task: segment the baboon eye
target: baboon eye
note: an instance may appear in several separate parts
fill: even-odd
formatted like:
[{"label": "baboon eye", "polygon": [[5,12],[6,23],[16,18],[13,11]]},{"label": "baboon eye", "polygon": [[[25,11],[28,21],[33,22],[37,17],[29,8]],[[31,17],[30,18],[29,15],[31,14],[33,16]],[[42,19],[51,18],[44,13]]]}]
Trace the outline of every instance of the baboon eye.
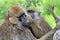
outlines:
[{"label": "baboon eye", "polygon": [[24,15],[25,17],[25,13],[23,13],[18,17],[17,17],[21,22]]},{"label": "baboon eye", "polygon": [[36,11],[30,10],[26,11],[29,13],[34,13]]},{"label": "baboon eye", "polygon": [[25,14],[26,13],[22,13],[21,15],[16,18],[20,18],[24,16]]}]

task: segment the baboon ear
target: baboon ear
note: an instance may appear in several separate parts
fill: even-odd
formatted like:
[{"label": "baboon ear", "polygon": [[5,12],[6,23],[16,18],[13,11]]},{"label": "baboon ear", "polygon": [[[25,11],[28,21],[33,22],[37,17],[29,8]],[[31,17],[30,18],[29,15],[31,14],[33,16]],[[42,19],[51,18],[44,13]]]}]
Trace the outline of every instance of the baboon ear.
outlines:
[{"label": "baboon ear", "polygon": [[10,23],[15,24],[17,24],[17,20],[19,20],[15,17],[10,17],[9,19]]}]

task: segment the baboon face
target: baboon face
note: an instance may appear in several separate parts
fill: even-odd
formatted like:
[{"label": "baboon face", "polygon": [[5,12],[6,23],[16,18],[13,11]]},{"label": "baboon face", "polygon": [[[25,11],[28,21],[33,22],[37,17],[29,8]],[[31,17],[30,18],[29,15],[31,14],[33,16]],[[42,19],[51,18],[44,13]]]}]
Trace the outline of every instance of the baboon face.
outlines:
[{"label": "baboon face", "polygon": [[21,23],[18,19],[19,16],[23,14],[23,11],[21,7],[17,6],[13,6],[8,9],[8,14],[10,23],[15,24],[19,25],[18,26],[18,29],[19,27],[22,31],[22,26],[23,28],[22,23],[22,21]]},{"label": "baboon face", "polygon": [[[18,17],[18,20],[23,23],[21,24],[26,27],[30,27],[30,23],[25,14],[24,12],[23,14]],[[37,19],[41,18],[40,17],[39,13],[34,10],[30,9],[32,10],[27,10],[27,12],[33,19],[37,21]],[[36,17],[36,15],[37,15],[37,16]]]},{"label": "baboon face", "polygon": [[[25,13],[21,7],[17,6],[13,6],[9,8],[8,11],[8,15],[10,18],[9,17],[10,22],[14,24],[18,24],[19,27],[20,25],[23,26],[28,26],[29,28],[30,23],[25,14]],[[31,10],[27,10],[27,13],[35,20],[36,20],[40,18],[39,15],[40,17],[39,13],[34,10],[30,9]]]}]

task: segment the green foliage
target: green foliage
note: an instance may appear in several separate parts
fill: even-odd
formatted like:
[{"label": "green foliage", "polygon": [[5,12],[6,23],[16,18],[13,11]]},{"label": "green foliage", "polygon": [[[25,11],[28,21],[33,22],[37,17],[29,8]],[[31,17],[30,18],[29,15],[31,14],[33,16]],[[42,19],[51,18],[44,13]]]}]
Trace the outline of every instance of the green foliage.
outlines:
[{"label": "green foliage", "polygon": [[0,25],[2,21],[2,20],[7,12],[8,8],[13,5],[18,4],[20,4],[22,6],[25,2],[25,0],[20,0],[22,1],[18,0],[0,0]]},{"label": "green foliage", "polygon": [[52,15],[50,14],[52,13],[45,9],[48,8],[49,8],[53,6],[54,3],[55,7],[54,11],[58,18],[59,16],[60,18],[60,6],[59,2],[60,2],[59,0],[0,0],[0,23],[1,23],[4,16],[6,14],[9,7],[15,4],[18,4],[28,9],[29,7],[36,8],[38,11],[42,13],[42,15],[52,28],[54,28],[56,25],[55,21]]}]

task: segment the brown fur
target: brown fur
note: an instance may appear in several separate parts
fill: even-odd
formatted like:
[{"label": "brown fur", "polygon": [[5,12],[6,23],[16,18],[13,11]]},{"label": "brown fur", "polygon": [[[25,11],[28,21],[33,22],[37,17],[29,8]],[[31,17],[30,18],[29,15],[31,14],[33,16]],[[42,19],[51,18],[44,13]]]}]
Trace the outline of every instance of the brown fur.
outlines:
[{"label": "brown fur", "polygon": [[17,6],[13,6],[9,8],[8,11],[10,16],[20,16],[22,14],[23,10],[21,7]]},{"label": "brown fur", "polygon": [[[9,8],[9,13],[10,11],[9,15],[11,16],[9,20],[10,20],[11,23],[16,24],[18,23],[16,23],[17,21],[17,17],[19,16],[24,12],[23,9],[17,6],[16,6]],[[34,20],[33,22],[30,18],[27,20],[31,20],[33,23],[31,23],[32,27],[31,25],[32,31],[35,35],[36,38],[40,38],[41,37],[41,33],[39,28],[36,26],[38,25],[34,23]]]},{"label": "brown fur", "polygon": [[[17,17],[21,15],[21,13],[25,12],[23,10],[23,9],[17,7],[17,6],[15,7],[11,7],[9,10],[10,13],[8,14],[11,16],[9,20],[10,20],[11,23],[16,24],[18,23],[14,23],[17,21]],[[31,22],[32,27],[31,27],[33,31],[33,33],[34,33],[36,38],[40,38],[41,37],[40,33],[41,34],[40,30],[37,26],[37,25],[34,24],[34,20],[32,24]],[[29,18],[29,20],[30,20],[30,19]],[[13,21],[12,22],[12,20],[13,20]],[[32,21],[32,20],[31,19],[31,21]]]},{"label": "brown fur", "polygon": [[[0,40],[35,40],[35,38],[32,36],[31,32],[29,31],[30,30],[24,27],[23,31],[19,30],[18,28],[15,27],[18,27],[17,23],[16,22],[17,21],[17,17],[21,15],[25,11],[22,10],[23,9],[17,6],[13,6],[13,7],[9,8],[9,10],[8,10],[8,16],[10,16],[10,17],[7,17],[5,18],[5,22],[1,25],[1,27],[0,27],[0,34],[1,36],[0,36]],[[50,27],[48,27],[48,25],[45,25],[46,23],[45,23],[44,19],[41,19],[42,21],[40,21],[42,23],[40,24],[40,29],[39,29],[39,27],[37,27],[38,25],[36,23],[34,23],[35,21],[31,21],[31,18],[30,21],[31,21],[31,25],[33,26],[31,28],[32,28],[32,30],[34,33],[35,34],[36,38],[39,38],[45,34],[46,33],[50,30]],[[15,26],[14,24],[16,24]],[[12,20],[14,20],[12,21]],[[34,22],[32,23],[32,22]],[[40,30],[40,29],[42,29]],[[37,20],[38,21],[38,20]],[[44,23],[44,24],[43,23]],[[35,24],[36,24],[36,25]],[[26,37],[25,37],[26,36]],[[33,38],[33,39],[32,39]]]},{"label": "brown fur", "polygon": [[39,23],[42,29],[42,31],[43,35],[44,35],[50,31],[51,29],[50,25],[49,25],[43,17],[40,17],[40,23]]},{"label": "brown fur", "polygon": [[14,25],[10,23],[8,17],[6,17],[4,22],[0,27],[0,40],[35,40],[35,39],[32,35],[30,31],[26,28],[25,27],[23,31],[22,31],[15,27],[19,27],[16,25]]},{"label": "brown fur", "polygon": [[[20,16],[20,12],[18,12],[20,10],[16,11],[18,9],[18,7],[14,7],[13,8],[11,7],[11,8],[9,8],[9,12],[8,13],[9,15],[4,18],[4,23],[0,26],[0,40],[35,40],[34,36],[31,34],[30,30],[27,28],[24,27],[22,31],[19,28],[17,28],[18,26],[17,24],[15,24],[16,21],[14,21],[14,24],[12,20],[15,20],[16,17],[16,14],[18,15],[18,13],[19,13],[19,16]],[[15,11],[16,11],[16,14],[15,14]],[[15,17],[15,18],[12,17]],[[16,8],[14,9],[14,8]],[[15,9],[17,9],[15,10]]]}]

